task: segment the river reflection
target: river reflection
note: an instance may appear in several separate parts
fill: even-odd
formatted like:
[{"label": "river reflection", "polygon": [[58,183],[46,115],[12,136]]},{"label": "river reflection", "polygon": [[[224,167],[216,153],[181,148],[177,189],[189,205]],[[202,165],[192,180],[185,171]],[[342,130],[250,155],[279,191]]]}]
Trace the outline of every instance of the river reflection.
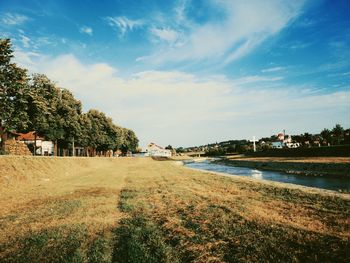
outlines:
[{"label": "river reflection", "polygon": [[192,168],[216,172],[225,173],[232,175],[245,176],[254,178],[262,180],[267,180],[300,185],[324,189],[349,192],[350,190],[350,178],[337,178],[317,176],[311,176],[288,174],[279,172],[260,170],[242,167],[231,166],[212,163],[208,161],[200,162],[185,163],[185,166]]}]

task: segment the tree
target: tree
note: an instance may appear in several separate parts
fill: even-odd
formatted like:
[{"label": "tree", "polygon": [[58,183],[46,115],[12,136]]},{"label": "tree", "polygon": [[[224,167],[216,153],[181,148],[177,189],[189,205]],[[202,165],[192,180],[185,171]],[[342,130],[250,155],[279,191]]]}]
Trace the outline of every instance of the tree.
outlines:
[{"label": "tree", "polygon": [[90,140],[89,145],[94,151],[105,152],[109,150],[113,150],[117,147],[118,141],[118,133],[116,127],[113,123],[111,118],[109,118],[103,113],[93,109],[88,111],[87,117],[91,123],[91,129],[88,131]]},{"label": "tree", "polygon": [[[312,137],[312,135],[306,132],[306,133],[300,135],[300,141],[305,145],[311,145]],[[296,138],[298,137],[296,136],[295,136]]]},{"label": "tree", "polygon": [[66,136],[64,124],[67,118],[66,114],[67,113],[59,109],[62,107],[62,90],[55,85],[52,81],[42,74],[33,74],[30,84],[30,91],[28,97],[28,111],[30,122],[30,130],[34,130],[38,134],[45,137],[48,140],[53,141],[55,146],[54,155],[57,155],[58,142],[62,142]]},{"label": "tree", "polygon": [[120,138],[121,143],[119,147],[120,150],[125,154],[130,151],[133,152],[135,152],[138,146],[138,139],[133,131],[125,128],[120,128],[120,132],[121,140]]},{"label": "tree", "polygon": [[127,150],[133,152],[135,152],[138,146],[138,143],[139,141],[134,132],[135,131],[133,131],[129,129],[124,129],[127,131],[125,131],[127,146]]},{"label": "tree", "polygon": [[90,136],[90,130],[92,129],[92,125],[91,121],[86,113],[84,113],[79,116],[79,133],[77,136],[77,143],[82,147],[84,147],[86,156],[89,156],[89,152],[90,142],[91,140],[89,134]]},{"label": "tree", "polygon": [[83,115],[81,102],[75,98],[69,90],[59,88],[46,76],[42,74],[34,74],[31,79],[28,78],[26,70],[18,67],[10,61],[13,58],[10,39],[0,39],[0,127],[1,143],[3,143],[6,132],[13,130],[18,132],[33,131],[49,140],[54,141],[55,145],[55,156],[57,152],[58,145],[62,146],[65,153],[67,148],[71,148],[74,156],[74,149],[75,143],[79,143],[88,153],[88,148],[92,149],[93,156],[98,150],[101,153],[105,153],[110,150],[123,149],[126,151],[135,151],[138,145],[138,140],[134,132],[131,130],[119,127],[114,124],[112,120],[103,113],[96,110],[91,110],[87,113]]},{"label": "tree", "polygon": [[344,129],[340,124],[336,124],[334,128],[333,127],[332,132],[337,141],[337,144],[340,144],[341,139],[343,139],[344,135]]},{"label": "tree", "polygon": [[13,52],[11,48],[11,43],[9,39],[0,39],[0,110],[0,133],[2,146],[5,139],[4,134],[8,131],[14,130],[19,131],[26,129],[29,121],[27,111],[27,101],[26,99],[28,87],[28,78],[26,70],[19,67],[14,63],[10,62],[13,57]]},{"label": "tree", "polygon": [[332,142],[331,141],[331,131],[328,129],[326,128],[322,130],[321,133],[322,139],[328,143]]},{"label": "tree", "polygon": [[[56,87],[54,83],[48,79],[45,75],[39,74],[34,74],[30,82],[27,97],[28,107],[29,125],[28,130],[35,131],[35,133],[55,141],[57,136],[51,136],[60,129],[54,123],[53,118],[57,116],[55,116],[57,107],[59,103],[60,90]],[[58,137],[62,137],[63,133],[61,131],[61,135]],[[35,146],[34,148],[34,154],[35,152]],[[36,142],[33,144],[36,145]]]},{"label": "tree", "polygon": [[69,90],[65,89],[61,89],[61,97],[57,109],[58,117],[59,115],[61,125],[64,132],[64,136],[61,140],[61,142],[65,148],[72,148],[72,155],[75,155],[75,142],[80,135],[81,131],[80,122],[79,122],[82,111],[81,101],[75,99],[73,95]]},{"label": "tree", "polygon": [[28,111],[30,122],[30,130],[34,130],[38,134],[45,137],[47,139],[55,142],[55,155],[57,155],[57,146],[59,144],[65,148],[71,148],[74,156],[74,145],[75,141],[81,134],[80,116],[81,114],[81,102],[75,99],[72,93],[68,90],[59,88],[43,74],[34,74],[30,83],[30,89],[28,95]]}]

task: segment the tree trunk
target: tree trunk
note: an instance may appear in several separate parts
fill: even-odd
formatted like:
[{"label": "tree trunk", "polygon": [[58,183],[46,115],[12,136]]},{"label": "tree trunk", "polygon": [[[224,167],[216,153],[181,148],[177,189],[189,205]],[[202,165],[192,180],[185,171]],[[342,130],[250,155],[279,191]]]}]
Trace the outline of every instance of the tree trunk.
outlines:
[{"label": "tree trunk", "polygon": [[36,156],[36,149],[37,139],[37,135],[35,131],[34,133],[34,151],[33,155]]},{"label": "tree trunk", "polygon": [[75,144],[74,139],[73,137],[72,148],[72,155],[74,158],[75,154]]},{"label": "tree trunk", "polygon": [[2,125],[2,120],[0,120],[0,139],[1,137],[0,146],[0,152],[1,150],[4,154],[5,148],[5,141],[6,139],[5,134],[5,130]]},{"label": "tree trunk", "polygon": [[57,156],[58,154],[58,148],[57,150],[58,145],[57,144],[57,140],[55,140],[54,145],[54,156]]},{"label": "tree trunk", "polygon": [[0,146],[0,151],[4,152],[2,153],[5,154],[5,142],[7,138],[6,137],[6,130],[2,125],[2,120],[0,120],[0,139],[1,137]]}]

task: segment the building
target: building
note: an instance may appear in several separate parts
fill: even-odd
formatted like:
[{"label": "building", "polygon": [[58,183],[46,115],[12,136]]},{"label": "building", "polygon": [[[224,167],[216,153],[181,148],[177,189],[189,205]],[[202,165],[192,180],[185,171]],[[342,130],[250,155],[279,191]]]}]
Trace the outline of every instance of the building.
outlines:
[{"label": "building", "polygon": [[154,143],[151,143],[146,147],[145,152],[145,156],[163,157],[171,157],[172,155],[172,154],[171,150],[164,149],[164,148]]},{"label": "building", "polygon": [[277,142],[272,142],[272,148],[279,149],[283,148],[284,145],[282,141],[275,141]]},{"label": "building", "polygon": [[300,143],[294,142],[292,140],[291,135],[288,135],[287,139],[286,136],[284,133],[279,133],[277,136],[278,141],[272,142],[272,148],[278,149],[285,148],[296,148],[300,147]]},{"label": "building", "polygon": [[51,141],[47,141],[42,137],[38,136],[37,135],[35,139],[35,133],[33,130],[32,132],[24,133],[18,133],[18,135],[17,140],[22,142],[29,146],[30,147],[34,147],[35,141],[36,139],[36,155],[41,155],[50,156],[54,154],[54,143]]}]

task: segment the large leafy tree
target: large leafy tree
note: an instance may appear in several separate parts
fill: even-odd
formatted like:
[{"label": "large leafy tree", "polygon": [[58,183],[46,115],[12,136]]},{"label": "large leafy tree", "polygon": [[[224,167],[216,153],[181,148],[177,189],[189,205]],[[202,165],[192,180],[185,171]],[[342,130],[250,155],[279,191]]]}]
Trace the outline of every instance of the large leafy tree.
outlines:
[{"label": "large leafy tree", "polygon": [[120,132],[119,132],[121,137],[120,142],[119,148],[123,153],[127,153],[128,151],[135,152],[138,146],[138,139],[133,131],[125,128],[120,128]]},{"label": "large leafy tree", "polygon": [[57,153],[57,141],[65,139],[64,121],[64,117],[58,110],[61,106],[62,91],[49,79],[45,75],[39,74],[34,74],[30,83],[30,88],[28,94],[28,113],[30,121],[29,129],[36,131],[39,135],[43,136],[47,139],[55,142],[55,156]]},{"label": "large leafy tree", "polygon": [[322,139],[328,143],[332,142],[331,141],[331,131],[328,129],[326,128],[322,130],[320,134],[321,134]]},{"label": "large leafy tree", "polygon": [[88,148],[91,147],[91,143],[90,132],[92,128],[92,124],[91,120],[87,114],[85,113],[84,113],[79,116],[79,121],[78,119],[79,124],[79,128],[77,136],[76,141],[79,145],[85,149],[85,153],[88,155],[89,153]]},{"label": "large leafy tree", "polygon": [[125,133],[127,145],[127,150],[133,152],[135,152],[138,146],[138,139],[133,131],[129,129],[125,129]]},{"label": "large leafy tree", "polygon": [[333,127],[332,132],[337,141],[338,144],[340,144],[340,141],[343,139],[344,135],[344,129],[340,124],[336,124],[334,128]]},{"label": "large leafy tree", "polygon": [[103,152],[109,150],[114,150],[116,146],[118,134],[117,133],[114,125],[111,118],[109,118],[103,113],[97,110],[93,109],[88,111],[87,116],[91,124],[91,128],[89,132],[90,144],[89,146],[95,150]]},{"label": "large leafy tree", "polygon": [[13,55],[11,44],[9,39],[0,39],[0,135],[2,136],[5,132],[10,130],[21,131],[34,131],[47,139],[55,142],[55,152],[57,152],[57,144],[64,148],[74,148],[75,142],[86,148],[91,148],[95,151],[105,152],[109,150],[124,149],[124,151],[133,151],[137,148],[138,140],[133,131],[116,126],[111,119],[103,113],[96,110],[91,110],[85,114],[82,113],[82,106],[80,101],[75,98],[69,90],[58,88],[55,83],[42,74],[34,74],[31,79],[28,78],[26,70],[19,68],[16,64],[11,62]]},{"label": "large leafy tree", "polygon": [[28,126],[29,120],[27,111],[28,109],[27,99],[28,85],[28,78],[26,70],[19,67],[14,63],[12,61],[13,55],[13,51],[11,48],[11,43],[9,39],[0,39],[0,133],[3,143],[4,136],[3,136],[6,131],[15,130],[20,131],[25,130]]},{"label": "large leafy tree", "polygon": [[74,143],[80,135],[81,133],[80,120],[80,116],[82,112],[81,102],[79,100],[75,99],[73,95],[70,91],[66,89],[62,89],[57,110],[59,118],[59,122],[62,126],[60,127],[63,129],[64,137],[60,141],[67,147],[73,147],[74,152]]}]

